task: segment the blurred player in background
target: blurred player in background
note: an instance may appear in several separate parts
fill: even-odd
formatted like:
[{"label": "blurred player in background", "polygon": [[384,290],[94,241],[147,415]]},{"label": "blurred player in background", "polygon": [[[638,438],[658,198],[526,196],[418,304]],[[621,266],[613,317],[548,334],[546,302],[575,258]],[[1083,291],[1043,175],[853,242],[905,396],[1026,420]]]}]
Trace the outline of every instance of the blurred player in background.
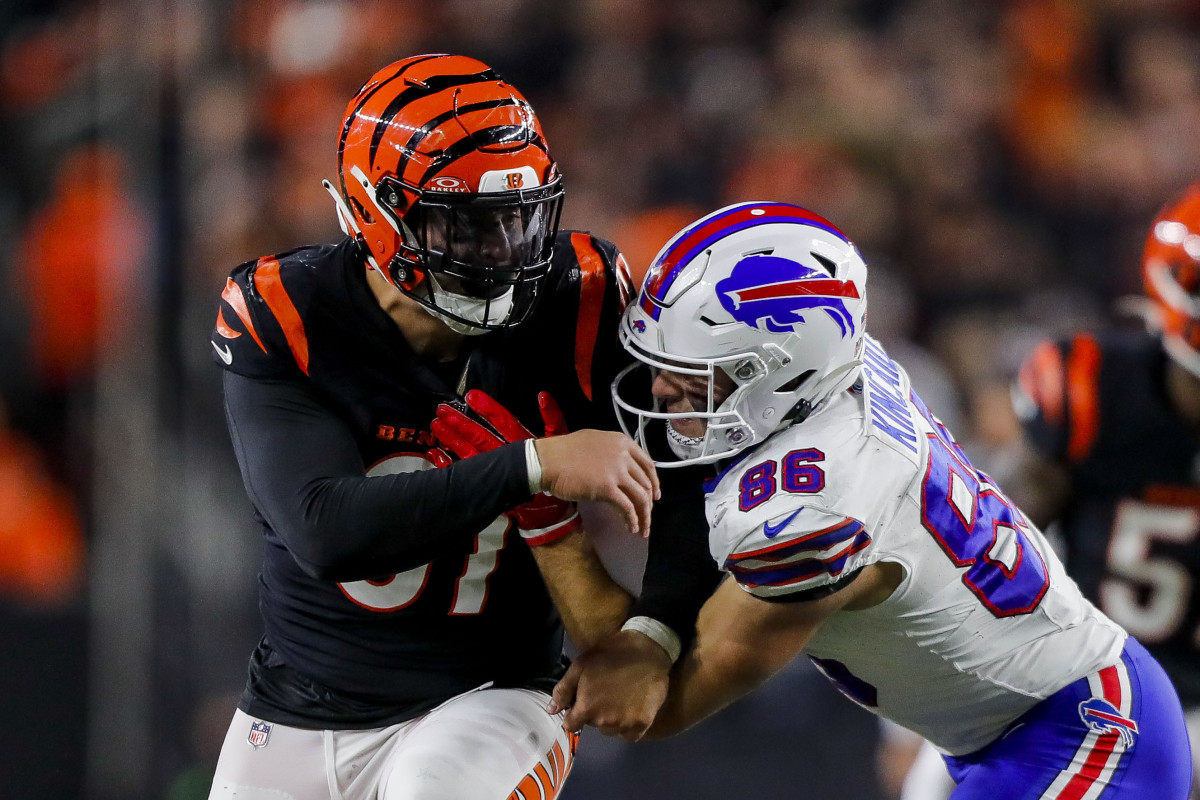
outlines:
[{"label": "blurred player in background", "polygon": [[[711,557],[729,575],[701,612],[694,647],[671,673],[665,704],[627,691],[625,676],[646,666],[624,660],[618,633],[577,660],[553,693],[569,728],[588,723],[630,738],[677,733],[752,690],[804,652],[850,699],[927,737],[945,755],[958,800],[1107,797],[1185,799],[1191,779],[1185,724],[1178,698],[1163,670],[1138,642],[1083,597],[1041,534],[986,475],[979,471],[911,387],[905,371],[865,331],[867,269],[854,245],[831,223],[805,209],[778,203],[747,203],[724,208],[684,229],[659,253],[621,326],[622,342],[642,364],[622,372],[613,391],[635,437],[664,424],[678,460],[716,465],[706,497]],[[625,393],[639,366],[647,373],[656,403],[640,406]]]},{"label": "blurred player in background", "polygon": [[1041,342],[1024,361],[1013,403],[1025,426],[1027,447],[1022,506],[1040,526],[1057,521],[1069,571],[1087,597],[1144,644],[1169,674],[1187,711],[1194,763],[1200,764],[1200,244],[1200,185],[1197,181],[1165,207],[1151,225],[1144,249],[1143,266],[1149,332],[1078,333],[1066,340]]},{"label": "blurred player in background", "polygon": [[563,624],[580,647],[617,628],[626,617],[630,597],[607,577],[579,528],[574,500],[599,500],[617,508],[631,529],[645,534],[658,484],[650,459],[621,432],[578,428],[615,427],[607,391],[616,369],[627,360],[615,337],[628,279],[615,246],[585,233],[557,231],[564,186],[535,114],[523,96],[482,62],[460,56],[432,55],[400,60],[375,74],[349,103],[338,141],[338,186],[328,184],[346,240],[260,258],[236,268],[225,285],[211,345],[224,374],[226,416],[239,464],[266,541],[259,600],[266,633],[250,660],[249,679],[222,750],[210,797],[376,798],[505,798],[556,795],[571,767],[577,737],[546,711],[549,689],[562,673]]}]

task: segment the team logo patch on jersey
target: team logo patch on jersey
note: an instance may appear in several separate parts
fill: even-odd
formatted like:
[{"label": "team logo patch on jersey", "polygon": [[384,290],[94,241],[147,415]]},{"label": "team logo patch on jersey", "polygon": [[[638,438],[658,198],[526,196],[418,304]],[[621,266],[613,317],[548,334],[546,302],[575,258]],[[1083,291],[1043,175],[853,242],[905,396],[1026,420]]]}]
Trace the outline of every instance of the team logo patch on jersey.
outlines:
[{"label": "team logo patch on jersey", "polygon": [[262,721],[252,721],[247,740],[252,747],[256,749],[262,748],[267,745],[272,726],[270,723]]},{"label": "team logo patch on jersey", "polygon": [[1116,733],[1127,748],[1131,747],[1138,732],[1138,726],[1136,721],[1124,716],[1109,702],[1101,698],[1094,697],[1079,704],[1079,711],[1081,718],[1089,729],[1100,734]]},{"label": "team logo patch on jersey", "polygon": [[729,277],[718,282],[716,288],[721,305],[737,320],[758,329],[774,333],[796,332],[797,326],[805,323],[804,310],[824,311],[839,325],[843,338],[856,332],[853,317],[846,307],[844,298],[860,299],[858,288],[853,282],[838,280],[786,258],[762,254],[748,256],[737,263]]}]

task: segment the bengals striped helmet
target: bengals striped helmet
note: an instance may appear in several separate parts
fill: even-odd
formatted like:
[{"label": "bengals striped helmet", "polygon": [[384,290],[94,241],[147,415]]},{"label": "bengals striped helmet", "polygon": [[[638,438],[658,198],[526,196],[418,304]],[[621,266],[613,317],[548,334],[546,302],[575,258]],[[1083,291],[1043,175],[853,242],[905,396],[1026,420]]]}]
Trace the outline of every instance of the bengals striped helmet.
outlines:
[{"label": "bengals striped helmet", "polygon": [[324,184],[336,201],[341,228],[360,242],[368,262],[396,287],[460,333],[473,334],[518,324],[530,315],[547,275],[564,191],[557,166],[548,152],[542,129],[528,101],[486,64],[468,57],[441,54],[410,57],[387,66],[371,77],[348,104],[338,143],[339,187]]},{"label": "bengals striped helmet", "polygon": [[1173,358],[1196,375],[1200,377],[1200,182],[1196,182],[1162,209],[1154,220],[1145,244],[1143,260],[1143,279],[1150,302],[1149,325],[1162,336],[1165,348]]}]

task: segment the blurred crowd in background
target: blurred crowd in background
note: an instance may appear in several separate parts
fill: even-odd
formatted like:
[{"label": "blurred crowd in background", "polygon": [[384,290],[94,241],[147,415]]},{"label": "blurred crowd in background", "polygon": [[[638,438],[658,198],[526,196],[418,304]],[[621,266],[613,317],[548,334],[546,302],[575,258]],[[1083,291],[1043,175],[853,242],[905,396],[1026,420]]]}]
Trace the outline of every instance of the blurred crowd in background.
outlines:
[{"label": "blurred crowd in background", "polygon": [[[484,60],[525,93],[537,110],[568,187],[562,225],[612,239],[639,272],[676,229],[720,205],[743,200],[785,200],[817,210],[849,234],[871,265],[869,329],[891,349],[977,462],[1000,473],[1019,429],[1009,409],[1008,386],[1019,360],[1039,337],[1076,327],[1121,324],[1122,297],[1140,292],[1139,256],[1146,229],[1157,208],[1200,174],[1200,4],[1191,0],[468,0],[7,0],[0,7],[0,456],[0,792],[11,798],[202,798],[258,631],[255,594],[260,545],[225,431],[218,382],[207,341],[224,277],[241,261],[341,235],[321,180],[335,175],[336,134],[346,103],[368,75],[396,58],[424,52],[457,52]],[[765,690],[678,741],[637,747],[587,734],[566,797],[646,797],[765,796],[887,798],[893,788],[873,762],[878,734],[874,722],[798,665]],[[806,715],[781,718],[772,695],[804,695]]]}]

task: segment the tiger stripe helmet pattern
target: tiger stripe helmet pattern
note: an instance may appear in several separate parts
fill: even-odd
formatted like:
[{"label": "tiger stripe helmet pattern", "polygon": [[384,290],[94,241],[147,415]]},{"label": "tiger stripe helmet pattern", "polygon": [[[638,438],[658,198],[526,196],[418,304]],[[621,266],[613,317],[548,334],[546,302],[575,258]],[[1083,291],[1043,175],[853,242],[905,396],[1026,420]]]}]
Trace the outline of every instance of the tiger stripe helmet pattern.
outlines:
[{"label": "tiger stripe helmet pattern", "polygon": [[1200,181],[1194,183],[1162,209],[1153,222],[1144,247],[1143,264],[1144,285],[1150,301],[1149,325],[1163,337],[1164,347],[1174,359],[1194,374],[1200,377]]},{"label": "tiger stripe helmet pattern", "polygon": [[381,69],[365,83],[347,106],[338,141],[338,187],[325,186],[335,198],[342,228],[361,243],[369,263],[396,287],[463,334],[517,324],[529,315],[547,274],[563,198],[562,181],[534,111],[526,99],[486,64],[468,57],[440,54],[409,57]]}]

